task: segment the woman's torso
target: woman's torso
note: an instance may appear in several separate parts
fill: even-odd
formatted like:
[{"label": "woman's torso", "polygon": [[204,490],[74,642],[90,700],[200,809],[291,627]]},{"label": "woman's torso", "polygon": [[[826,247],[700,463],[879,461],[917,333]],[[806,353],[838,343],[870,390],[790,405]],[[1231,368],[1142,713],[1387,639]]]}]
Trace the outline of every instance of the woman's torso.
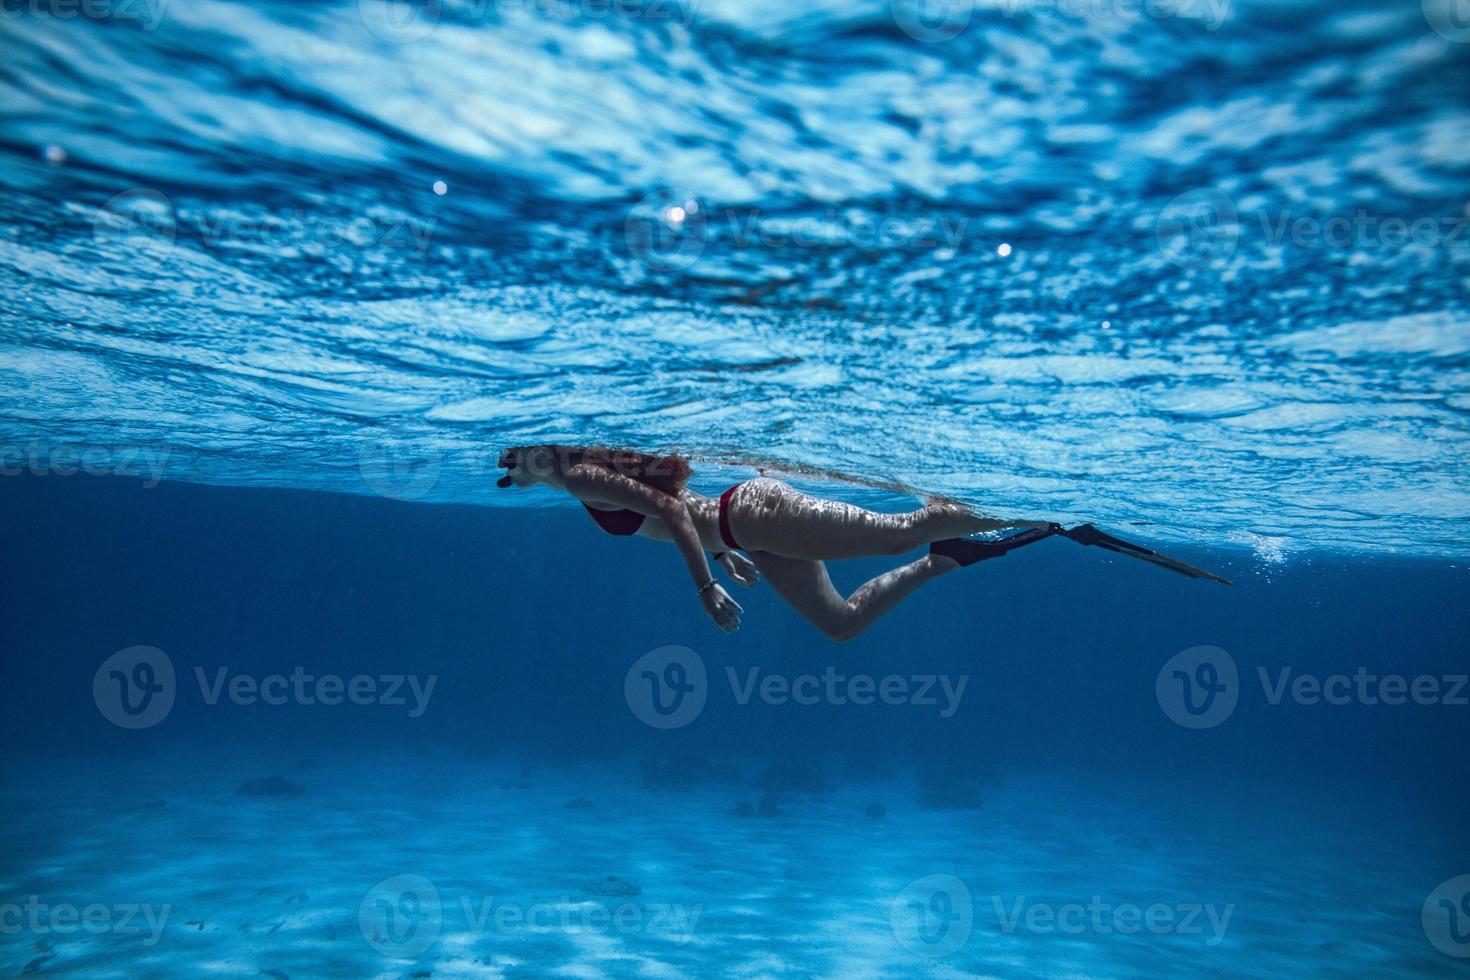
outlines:
[{"label": "woman's torso", "polygon": [[[582,501],[593,520],[606,532],[615,535],[634,535],[654,540],[672,541],[672,534],[663,519],[649,516],[602,501]],[[718,501],[687,489],[681,490],[680,499],[685,505],[704,549],[717,551],[725,549],[718,529]]]}]

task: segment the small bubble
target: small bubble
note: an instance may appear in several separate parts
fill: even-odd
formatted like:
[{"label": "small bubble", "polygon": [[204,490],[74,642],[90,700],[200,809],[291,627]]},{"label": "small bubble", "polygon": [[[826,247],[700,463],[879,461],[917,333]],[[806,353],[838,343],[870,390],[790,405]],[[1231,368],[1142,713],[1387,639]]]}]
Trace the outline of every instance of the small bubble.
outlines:
[{"label": "small bubble", "polygon": [[686,213],[684,208],[677,206],[672,206],[666,210],[665,215],[666,221],[672,226],[676,226],[683,223],[686,217]]},{"label": "small bubble", "polygon": [[698,214],[700,206],[698,200],[691,199],[685,202],[685,210],[690,215]]},{"label": "small bubble", "polygon": [[1110,320],[1104,320],[1101,324],[1102,329],[1107,330],[1111,329],[1112,324]]},{"label": "small bubble", "polygon": [[57,166],[63,164],[67,161],[68,155],[64,148],[56,144],[47,144],[43,150],[43,156],[46,161]]},{"label": "small bubble", "polygon": [[1012,251],[1012,246],[1008,243],[1001,243],[997,249],[997,254],[1003,258],[1009,256]]},{"label": "small bubble", "polygon": [[447,184],[442,180],[437,180],[432,184],[432,189],[435,194],[439,196],[443,196],[447,194]]}]

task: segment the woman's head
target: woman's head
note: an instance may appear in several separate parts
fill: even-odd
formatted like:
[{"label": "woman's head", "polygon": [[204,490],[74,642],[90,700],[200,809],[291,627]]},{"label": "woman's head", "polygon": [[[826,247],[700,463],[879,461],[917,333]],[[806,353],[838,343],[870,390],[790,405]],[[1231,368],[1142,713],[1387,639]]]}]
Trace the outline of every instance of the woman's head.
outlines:
[{"label": "woman's head", "polygon": [[502,488],[510,486],[531,486],[541,482],[561,489],[564,475],[572,467],[583,463],[600,466],[671,495],[678,495],[692,474],[692,469],[686,460],[678,454],[669,454],[661,457],[629,450],[616,450],[599,446],[551,445],[513,447],[502,451],[498,465],[509,471],[496,482]]}]

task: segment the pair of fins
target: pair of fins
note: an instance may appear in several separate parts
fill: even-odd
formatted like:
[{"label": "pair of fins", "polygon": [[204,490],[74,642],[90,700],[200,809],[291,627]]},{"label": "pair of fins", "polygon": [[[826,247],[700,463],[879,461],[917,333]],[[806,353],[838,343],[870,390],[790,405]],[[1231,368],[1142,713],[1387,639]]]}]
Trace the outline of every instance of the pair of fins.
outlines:
[{"label": "pair of fins", "polygon": [[1054,523],[1043,529],[1030,529],[1008,537],[992,541],[968,539],[950,539],[933,543],[930,550],[965,565],[1002,556],[1015,549],[1052,536],[1062,536],[1085,546],[1095,546],[1115,553],[1147,562],[1194,579],[1205,579],[1233,586],[1229,580],[1146,547],[1122,539],[1102,531],[1090,523],[1067,529]]}]

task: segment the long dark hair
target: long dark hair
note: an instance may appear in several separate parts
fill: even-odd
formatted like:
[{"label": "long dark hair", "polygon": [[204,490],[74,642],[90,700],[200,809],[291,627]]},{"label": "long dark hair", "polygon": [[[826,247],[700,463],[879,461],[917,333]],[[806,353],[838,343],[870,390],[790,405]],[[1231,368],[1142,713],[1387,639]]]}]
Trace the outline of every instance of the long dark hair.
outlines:
[{"label": "long dark hair", "polygon": [[[687,460],[677,452],[660,456],[629,450],[621,450],[600,446],[543,445],[541,446],[553,453],[559,472],[563,474],[572,467],[582,463],[601,466],[672,496],[678,496],[694,472]],[[516,447],[515,451],[534,447]]]}]

